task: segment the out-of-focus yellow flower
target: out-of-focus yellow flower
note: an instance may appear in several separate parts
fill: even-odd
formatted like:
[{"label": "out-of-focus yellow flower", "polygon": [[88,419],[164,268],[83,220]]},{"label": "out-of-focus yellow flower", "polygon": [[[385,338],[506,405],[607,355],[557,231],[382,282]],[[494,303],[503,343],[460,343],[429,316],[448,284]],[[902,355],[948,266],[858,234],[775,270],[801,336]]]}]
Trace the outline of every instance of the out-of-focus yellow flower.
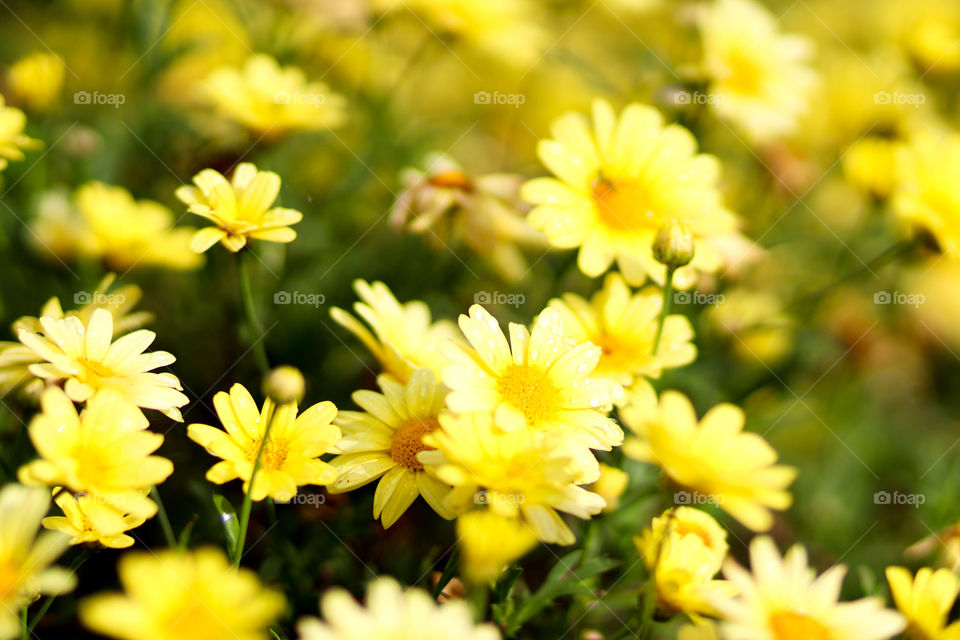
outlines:
[{"label": "out-of-focus yellow flower", "polygon": [[223,67],[212,72],[202,84],[209,102],[221,116],[237,122],[256,134],[270,138],[276,138],[293,131],[328,129],[341,125],[345,118],[345,99],[321,82],[309,82],[299,67],[281,67],[273,57],[258,53],[247,60],[242,69]]},{"label": "out-of-focus yellow flower", "polygon": [[703,619],[694,624],[683,625],[678,631],[677,640],[720,640],[716,623],[708,619]]},{"label": "out-of-focus yellow flower", "polygon": [[745,361],[763,363],[771,366],[789,353],[793,345],[794,329],[792,319],[784,312],[782,302],[771,292],[744,286],[725,291],[718,303],[707,310],[706,317],[710,326],[722,334],[730,337],[731,346],[735,354]]},{"label": "out-of-focus yellow flower", "polygon": [[217,548],[208,547],[185,553],[167,550],[156,553],[127,553],[119,561],[118,572],[125,593],[100,593],[82,601],[79,610],[80,619],[85,626],[104,636],[126,640],[210,640],[216,638],[235,638],[239,640],[267,640],[267,627],[280,616],[285,606],[285,599],[280,593],[264,587],[255,573],[247,569],[231,567],[224,553]]},{"label": "out-of-focus yellow flower", "polygon": [[[333,451],[341,436],[340,429],[331,424],[338,410],[330,401],[316,403],[297,416],[297,402],[277,406],[268,397],[259,411],[251,395],[243,385],[234,383],[229,392],[219,392],[214,397],[214,406],[225,431],[208,425],[190,424],[187,435],[214,456],[223,459],[207,471],[206,478],[213,483],[222,484],[234,479],[243,479],[243,491],[250,492],[254,502],[269,496],[278,501],[290,501],[302,485],[326,485],[336,480],[337,472],[331,465],[320,460],[320,456]],[[251,491],[250,478],[268,426],[269,434],[261,456],[255,484]]]},{"label": "out-of-focus yellow flower", "polygon": [[441,245],[445,239],[461,240],[478,254],[487,255],[494,266],[508,280],[519,280],[529,268],[519,246],[547,246],[546,237],[530,228],[525,218],[519,198],[519,190],[523,179],[519,175],[506,174],[468,175],[461,166],[446,154],[434,153],[427,156],[424,170],[409,168],[400,173],[403,189],[391,213],[391,222],[414,233],[427,234]]},{"label": "out-of-focus yellow flower", "polygon": [[601,355],[593,375],[613,380],[627,388],[642,376],[658,378],[664,369],[682,366],[696,359],[697,350],[693,342],[693,330],[688,319],[682,315],[671,315],[666,318],[658,350],[655,354],[653,348],[663,302],[663,294],[657,289],[652,287],[633,294],[619,273],[611,273],[606,276],[603,289],[596,293],[589,302],[579,296],[569,293],[550,301],[549,306],[560,314],[564,334],[571,337],[579,343],[589,341],[601,348]]},{"label": "out-of-focus yellow flower", "polygon": [[634,540],[638,552],[652,576],[657,592],[657,607],[662,614],[669,615],[680,611],[697,618],[699,614],[717,615],[710,600],[736,595],[736,590],[728,581],[712,579],[720,570],[727,553],[726,533],[712,517],[705,513],[689,507],[676,507],[654,519],[650,528]]},{"label": "out-of-focus yellow flower", "polygon": [[260,171],[251,163],[241,163],[235,169],[230,181],[214,169],[205,169],[194,176],[193,181],[196,186],[180,186],[175,195],[188,206],[188,210],[213,222],[217,226],[200,229],[192,237],[190,248],[197,253],[203,253],[219,241],[230,252],[237,252],[246,246],[249,239],[286,243],[292,242],[296,237],[296,232],[289,226],[302,221],[302,213],[293,209],[272,206],[279,194],[281,179],[276,173],[269,171]]},{"label": "out-of-focus yellow flower", "polygon": [[29,366],[30,373],[44,380],[56,382],[65,381],[64,390],[74,402],[85,402],[99,390],[106,389],[117,391],[125,398],[139,407],[161,411],[173,420],[182,421],[179,409],[190,401],[181,391],[182,387],[177,377],[170,373],[152,373],[154,369],[172,364],[176,360],[173,355],[164,351],[144,353],[157,336],[154,332],[142,329],[123,336],[114,341],[114,316],[107,308],[99,308],[92,311],[87,323],[75,315],[62,318],[44,317],[39,318],[40,327],[20,327],[18,333],[19,341],[33,351],[43,361]]},{"label": "out-of-focus yellow flower", "polygon": [[863,598],[853,602],[838,602],[846,566],[836,565],[816,578],[814,569],[809,568],[805,548],[796,544],[782,559],[771,537],[758,536],[750,544],[751,574],[731,560],[726,563],[723,574],[736,585],[740,596],[734,599],[716,599],[713,603],[722,615],[721,636],[749,640],[880,640],[891,637],[904,629],[904,619],[898,613],[884,608],[880,598]]},{"label": "out-of-focus yellow flower", "polygon": [[393,640],[447,640],[454,638],[465,640],[499,640],[501,636],[495,626],[489,624],[475,625],[468,605],[461,601],[450,601],[439,605],[425,590],[414,588],[404,590],[393,578],[381,577],[368,584],[366,606],[360,606],[346,590],[338,588],[329,590],[321,596],[320,609],[325,621],[314,618],[304,618],[298,623],[299,640],[366,640],[370,638],[389,638]]},{"label": "out-of-focus yellow flower", "polygon": [[158,266],[175,269],[192,269],[202,264],[203,259],[190,250],[189,245],[194,229],[187,227],[173,227],[174,217],[170,210],[157,202],[146,200],[135,200],[127,189],[92,181],[78,189],[74,194],[75,210],[62,207],[50,199],[39,210],[37,219],[31,224],[34,240],[65,260],[77,256],[87,259],[102,260],[111,268],[125,272],[136,266]]},{"label": "out-of-focus yellow flower", "polygon": [[134,539],[124,533],[143,524],[147,518],[124,513],[110,505],[99,502],[98,498],[86,493],[74,494],[59,487],[54,487],[54,500],[63,512],[64,516],[53,516],[44,518],[42,523],[45,528],[71,535],[71,544],[98,543],[108,548],[124,548],[132,546]]},{"label": "out-of-focus yellow flower", "polygon": [[431,369],[415,369],[406,385],[397,382],[389,375],[381,375],[377,381],[384,394],[363,390],[353,393],[353,399],[364,412],[342,411],[336,421],[344,436],[338,445],[343,454],[330,461],[340,475],[329,487],[331,494],[353,490],[379,478],[373,504],[373,518],[380,518],[384,527],[389,528],[420,495],[442,518],[451,519],[457,514],[444,503],[451,488],[435,478],[434,468],[419,461],[418,453],[433,448],[423,443],[423,436],[439,428],[438,416],[444,407],[446,389],[438,383]]},{"label": "out-of-focus yellow flower", "polygon": [[496,580],[504,568],[527,553],[537,543],[537,538],[529,525],[516,518],[502,516],[490,509],[477,509],[466,512],[457,518],[456,533],[462,552],[461,562],[465,578],[471,582],[479,584]]},{"label": "out-of-focus yellow flower", "polygon": [[875,136],[869,136],[861,139],[848,148],[842,159],[844,174],[851,183],[878,197],[886,197],[894,190],[897,180],[897,154],[903,143],[898,140]]},{"label": "out-of-focus yellow flower", "polygon": [[886,574],[894,601],[898,609],[908,621],[906,635],[914,640],[955,640],[960,637],[960,621],[947,626],[947,620],[960,587],[957,576],[949,569],[934,570],[924,567],[913,578],[907,569],[900,567],[887,567]]},{"label": "out-of-focus yellow flower", "polygon": [[672,391],[662,393],[656,408],[633,403],[620,411],[622,421],[636,433],[624,443],[624,453],[635,459],[660,466],[668,477],[689,491],[700,492],[753,531],[766,531],[772,526],[773,518],[770,509],[786,510],[791,503],[791,496],[786,489],[796,476],[795,468],[776,464],[777,453],[760,435],[742,432],[745,420],[744,412],[732,404],[720,404],[708,411],[699,423],[692,404],[682,393]]},{"label": "out-of-focus yellow flower", "polygon": [[286,365],[273,368],[265,378],[263,384],[264,395],[270,398],[277,404],[285,404],[291,402],[299,402],[305,394],[305,381],[303,375],[296,367]]},{"label": "out-of-focus yellow flower", "polygon": [[68,546],[69,537],[57,532],[46,532],[38,536],[41,520],[49,508],[50,498],[46,490],[39,488],[29,488],[14,484],[9,484],[0,489],[0,564],[3,568],[0,589],[0,639],[11,640],[18,637],[21,629],[19,610],[35,600],[40,594],[59,595],[72,591],[76,583],[74,575],[65,569],[51,565]]},{"label": "out-of-focus yellow flower", "polygon": [[385,372],[395,377],[401,382],[407,382],[414,369],[421,367],[430,368],[439,379],[447,362],[440,352],[439,345],[450,340],[462,341],[455,325],[447,320],[432,321],[430,309],[420,300],[400,303],[386,285],[381,282],[369,283],[363,280],[355,280],[353,285],[361,301],[354,304],[354,311],[368,323],[373,333],[351,314],[337,307],[331,309],[331,317],[357,337],[380,362]]},{"label": "out-of-focus yellow flower", "polygon": [[129,514],[138,518],[150,518],[157,512],[157,506],[145,493],[153,486],[161,483],[174,471],[170,460],[150,454],[160,447],[164,439],[162,435],[147,431],[149,423],[140,410],[118,393],[108,389],[100,391],[87,402],[87,406],[79,415],[71,399],[59,388],[51,387],[44,392],[41,399],[42,412],[30,422],[29,435],[40,458],[21,467],[17,475],[22,483],[32,485],[62,486],[74,493],[86,493],[94,505],[115,509],[119,515]]},{"label": "out-of-focus yellow flower", "polygon": [[956,26],[960,20],[960,8],[950,0],[925,0],[918,3],[897,3],[895,10],[902,21],[899,26],[901,31],[901,43],[914,61],[928,73],[948,74],[960,70],[960,50],[955,46],[960,39],[960,29]]},{"label": "out-of-focus yellow flower", "polygon": [[538,157],[556,177],[530,180],[522,187],[522,198],[535,205],[528,219],[533,228],[544,232],[552,245],[562,248],[579,247],[578,265],[587,276],[598,277],[616,260],[626,281],[639,286],[648,275],[663,283],[666,268],[652,257],[652,244],[657,232],[668,219],[686,223],[697,244],[692,264],[677,271],[674,284],[682,289],[693,285],[696,271],[716,271],[722,264],[720,254],[703,239],[734,231],[737,218],[724,208],[716,184],[720,168],[715,157],[697,153],[697,142],[688,130],[677,124],[665,126],[661,115],[654,108],[636,103],[628,105],[618,118],[608,102],[597,99],[593,105],[593,130],[584,115],[572,113],[559,117],[551,126],[552,139],[539,141]]},{"label": "out-of-focus yellow flower", "polygon": [[39,147],[40,141],[33,139],[24,134],[24,130],[26,123],[26,116],[22,111],[13,107],[6,106],[4,96],[0,94],[0,171],[7,167],[9,161],[21,161],[26,157],[22,151]]},{"label": "out-of-focus yellow flower", "polygon": [[604,508],[604,512],[611,512],[616,510],[618,506],[620,498],[626,489],[629,483],[629,476],[624,470],[601,463],[599,466],[600,470],[599,479],[588,488],[599,495],[605,500],[606,504]]},{"label": "out-of-focus yellow flower", "polygon": [[712,83],[708,88],[719,116],[730,121],[754,143],[761,143],[780,138],[794,132],[799,117],[806,111],[810,94],[816,83],[816,75],[808,65],[813,49],[812,42],[803,37],[778,33],[776,18],[760,4],[751,0],[715,0],[711,6],[704,8],[698,19],[703,45],[702,67]]},{"label": "out-of-focus yellow flower", "polygon": [[583,469],[580,461],[571,458],[564,443],[556,435],[522,429],[505,432],[495,426],[489,412],[478,411],[461,415],[442,414],[440,418],[441,429],[426,435],[425,442],[438,450],[419,453],[419,459],[425,464],[438,465],[437,476],[454,488],[447,501],[452,508],[459,509],[471,504],[483,505],[502,517],[521,518],[540,540],[548,543],[571,544],[576,541],[574,535],[558,514],[557,510],[585,519],[600,512],[604,506],[604,499],[578,485],[584,475],[596,473],[591,469]]},{"label": "out-of-focus yellow flower", "polygon": [[28,108],[38,112],[47,111],[57,104],[61,96],[64,84],[65,68],[63,62],[55,54],[47,52],[36,52],[21,58],[11,66],[6,77],[12,98],[23,103]]},{"label": "out-of-focus yellow flower", "polygon": [[906,549],[905,554],[908,558],[922,558],[934,552],[939,552],[937,560],[939,564],[956,572],[960,567],[960,523],[956,523],[950,526],[940,530],[915,543]]}]

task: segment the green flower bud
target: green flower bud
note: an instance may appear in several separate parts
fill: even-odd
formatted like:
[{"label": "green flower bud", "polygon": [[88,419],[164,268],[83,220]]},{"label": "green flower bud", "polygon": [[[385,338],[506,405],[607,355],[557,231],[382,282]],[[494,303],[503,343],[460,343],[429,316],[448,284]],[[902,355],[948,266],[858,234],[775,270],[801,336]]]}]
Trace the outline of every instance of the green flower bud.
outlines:
[{"label": "green flower bud", "polygon": [[653,254],[656,260],[672,271],[690,263],[694,256],[695,247],[693,235],[687,224],[674,220],[669,220],[659,228],[652,246]]},{"label": "green flower bud", "polygon": [[279,405],[300,401],[305,394],[305,380],[300,371],[294,367],[285,365],[273,368],[264,380],[263,389],[264,393]]}]

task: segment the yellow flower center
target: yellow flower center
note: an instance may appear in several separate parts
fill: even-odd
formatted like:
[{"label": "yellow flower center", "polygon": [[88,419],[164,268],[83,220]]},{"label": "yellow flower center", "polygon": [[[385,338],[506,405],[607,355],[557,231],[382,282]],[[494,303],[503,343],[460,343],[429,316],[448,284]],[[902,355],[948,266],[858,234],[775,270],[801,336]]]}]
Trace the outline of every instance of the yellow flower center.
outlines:
[{"label": "yellow flower center", "polygon": [[21,580],[21,572],[20,567],[10,562],[0,564],[0,601],[1,601],[12,595],[18,590]]},{"label": "yellow flower center", "polygon": [[622,340],[615,336],[608,334],[591,336],[590,341],[601,348],[601,357],[594,374],[632,374],[637,368],[645,363],[652,356],[652,341],[639,344]]},{"label": "yellow flower center", "polygon": [[450,170],[435,174],[429,179],[429,183],[435,187],[444,188],[453,188],[465,191],[472,191],[472,185],[468,177],[463,171],[455,170]]},{"label": "yellow flower center", "polygon": [[[168,638],[209,638],[232,637],[237,636],[237,631],[228,627],[227,623],[221,618],[227,615],[219,615],[211,609],[211,603],[198,599],[186,598],[181,606],[190,608],[186,610],[178,607],[169,613],[169,621],[161,637]],[[206,585],[196,585],[198,589],[208,589]],[[204,590],[198,593],[205,594]]]},{"label": "yellow flower center", "polygon": [[804,614],[792,612],[783,612],[772,617],[770,623],[771,629],[776,640],[835,640],[831,630],[814,618]]},{"label": "yellow flower center", "polygon": [[[285,442],[278,442],[275,438],[271,437],[267,442],[261,455],[260,464],[261,470],[265,469],[275,471],[282,468],[288,454],[288,448]],[[246,459],[250,462],[254,462],[260,447],[260,442],[256,441],[246,451]]]},{"label": "yellow flower center", "polygon": [[733,51],[727,61],[728,70],[726,76],[720,78],[720,82],[735,92],[741,94],[754,94],[759,93],[764,72],[756,53],[746,50]]},{"label": "yellow flower center", "polygon": [[81,368],[79,379],[86,384],[93,386],[98,386],[101,382],[103,378],[108,378],[115,377],[115,372],[100,362],[88,360],[83,357],[77,361]]},{"label": "yellow flower center", "polygon": [[434,448],[423,444],[423,436],[439,428],[439,422],[434,418],[413,418],[399,427],[393,436],[388,453],[391,458],[399,464],[415,470],[422,470],[423,466],[416,457],[422,451],[430,450]]},{"label": "yellow flower center", "polygon": [[562,400],[562,395],[544,370],[532,366],[510,364],[498,382],[498,391],[502,398],[521,411],[532,428],[536,426],[552,416],[559,410]]},{"label": "yellow flower center", "polygon": [[625,180],[612,180],[601,175],[593,183],[592,190],[595,206],[601,223],[613,230],[624,232],[637,232],[645,229],[656,230],[661,226],[662,220],[657,211],[658,207],[656,198],[649,187],[640,179]]}]

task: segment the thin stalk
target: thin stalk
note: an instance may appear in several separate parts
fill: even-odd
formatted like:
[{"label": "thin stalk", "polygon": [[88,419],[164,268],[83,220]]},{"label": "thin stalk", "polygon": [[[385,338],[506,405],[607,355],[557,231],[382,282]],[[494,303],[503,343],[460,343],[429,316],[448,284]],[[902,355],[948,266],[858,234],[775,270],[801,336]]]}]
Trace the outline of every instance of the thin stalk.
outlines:
[{"label": "thin stalk", "polygon": [[[28,632],[31,636],[43,617],[52,605],[57,596],[49,595],[45,599],[40,608],[34,615],[28,626]],[[90,549],[84,549],[82,554],[76,558],[70,566],[70,570],[74,572],[92,555]]]},{"label": "thin stalk", "polygon": [[666,271],[665,283],[663,289],[663,303],[659,318],[657,330],[653,346],[653,355],[657,354],[663,331],[666,319],[670,311],[673,294],[673,280],[675,270],[668,267]]},{"label": "thin stalk", "polygon": [[177,540],[158,490],[156,486],[151,487],[151,496],[158,506],[157,516],[166,541],[169,548],[177,548]]},{"label": "thin stalk", "polygon": [[264,341],[264,329],[257,315],[251,282],[249,261],[256,256],[248,249],[241,252],[239,256],[238,275],[245,314],[250,334],[251,348],[258,368],[261,374],[266,376],[270,369]]},{"label": "thin stalk", "polygon": [[268,417],[269,421],[265,429],[264,434],[257,452],[247,489],[242,503],[237,542],[232,554],[232,561],[234,566],[239,566],[243,551],[252,507],[252,496],[254,488],[254,483],[261,464],[261,458],[267,444],[274,419],[275,409]]}]

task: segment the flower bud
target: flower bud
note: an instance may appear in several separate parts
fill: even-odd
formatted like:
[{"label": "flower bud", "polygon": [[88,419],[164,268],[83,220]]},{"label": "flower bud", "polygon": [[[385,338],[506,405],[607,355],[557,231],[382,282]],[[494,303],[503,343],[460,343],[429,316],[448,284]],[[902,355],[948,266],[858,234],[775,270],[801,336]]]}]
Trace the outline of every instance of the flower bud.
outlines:
[{"label": "flower bud", "polygon": [[672,271],[690,263],[694,256],[695,245],[692,233],[687,224],[674,220],[668,220],[659,229],[652,245],[653,253],[656,260]]},{"label": "flower bud", "polygon": [[286,365],[273,368],[264,380],[263,389],[264,393],[279,405],[299,401],[305,393],[305,382],[303,376],[299,370],[291,366]]}]

